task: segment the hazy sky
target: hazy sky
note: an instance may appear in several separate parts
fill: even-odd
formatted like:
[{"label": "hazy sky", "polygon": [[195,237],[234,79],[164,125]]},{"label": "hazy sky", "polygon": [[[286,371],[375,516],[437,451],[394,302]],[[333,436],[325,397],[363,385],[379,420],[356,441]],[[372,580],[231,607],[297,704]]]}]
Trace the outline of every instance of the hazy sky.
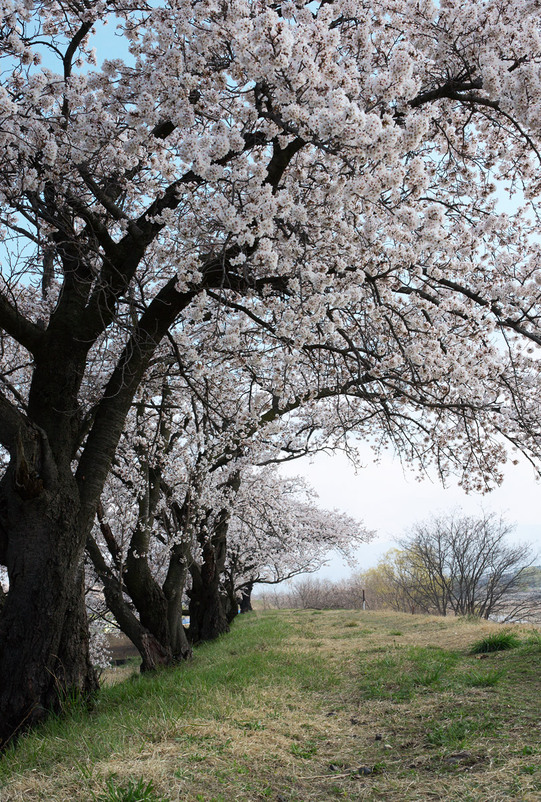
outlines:
[{"label": "hazy sky", "polygon": [[[414,523],[436,514],[460,508],[467,514],[476,515],[484,511],[495,512],[517,527],[512,540],[532,543],[541,560],[541,485],[536,479],[532,468],[524,459],[516,466],[506,466],[505,479],[502,485],[486,495],[466,494],[454,481],[445,489],[437,479],[417,481],[413,472],[407,473],[392,455],[384,456],[379,464],[373,464],[371,453],[367,447],[364,460],[366,466],[356,472],[345,456],[320,454],[311,460],[305,459],[284,465],[282,471],[288,475],[303,475],[319,494],[319,504],[326,508],[336,508],[364,522],[368,528],[376,531],[377,537],[371,543],[360,547],[357,554],[359,570],[373,566],[386,551],[394,546],[393,539]],[[335,558],[316,575],[320,577],[341,578],[351,575],[352,569],[339,558]]]}]

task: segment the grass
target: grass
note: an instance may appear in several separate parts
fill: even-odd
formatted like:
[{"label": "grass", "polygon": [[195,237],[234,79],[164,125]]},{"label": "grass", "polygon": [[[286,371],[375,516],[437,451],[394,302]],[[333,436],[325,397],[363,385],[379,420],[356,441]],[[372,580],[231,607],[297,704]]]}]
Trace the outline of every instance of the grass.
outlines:
[{"label": "grass", "polygon": [[515,634],[509,631],[491,633],[491,634],[475,642],[472,646],[470,650],[472,654],[483,654],[500,651],[503,651],[518,647],[520,645],[520,641]]},{"label": "grass", "polygon": [[130,780],[124,785],[116,783],[114,777],[107,779],[105,792],[98,795],[94,796],[95,802],[167,802],[164,797],[158,797],[154,790],[152,781],[147,783],[141,778],[137,781]]},{"label": "grass", "polygon": [[[413,802],[430,799],[466,802],[532,801],[541,799],[540,690],[541,638],[537,630],[517,627],[507,630],[488,622],[371,612],[315,611],[267,611],[241,617],[230,634],[197,650],[192,664],[151,676],[133,675],[103,689],[91,714],[75,705],[67,719],[50,721],[39,731],[28,735],[0,761],[0,799],[4,802],[230,802],[341,800]],[[512,650],[488,652],[482,661],[471,652],[473,644],[508,631],[520,642]]]}]

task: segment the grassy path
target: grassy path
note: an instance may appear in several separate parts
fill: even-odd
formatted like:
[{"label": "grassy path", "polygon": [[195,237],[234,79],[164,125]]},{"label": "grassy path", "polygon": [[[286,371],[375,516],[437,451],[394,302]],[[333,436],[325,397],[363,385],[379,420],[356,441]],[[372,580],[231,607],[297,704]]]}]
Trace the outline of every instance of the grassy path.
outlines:
[{"label": "grassy path", "polygon": [[151,677],[134,676],[103,690],[91,715],[74,707],[67,720],[50,722],[43,730],[27,737],[0,761],[0,802],[212,802],[302,802],[338,800],[485,802],[541,800],[541,636],[532,630],[513,628],[522,645],[479,659],[469,654],[471,644],[491,632],[502,632],[498,624],[386,613],[342,611],[281,611],[250,614],[236,622],[231,634],[198,650],[192,664]]}]

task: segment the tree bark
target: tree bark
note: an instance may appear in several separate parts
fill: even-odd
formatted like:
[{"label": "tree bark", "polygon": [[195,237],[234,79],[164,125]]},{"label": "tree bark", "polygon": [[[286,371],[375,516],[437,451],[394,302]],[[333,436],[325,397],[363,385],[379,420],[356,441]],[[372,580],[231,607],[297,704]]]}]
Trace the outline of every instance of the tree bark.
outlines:
[{"label": "tree bark", "polygon": [[226,617],[229,624],[236,618],[239,612],[239,604],[236,595],[230,586],[226,585],[225,589],[222,593],[222,601]]},{"label": "tree bark", "polygon": [[241,592],[240,607],[240,613],[243,614],[252,611],[253,609],[251,602],[251,596],[253,589],[253,582],[249,582],[246,586],[242,588]]},{"label": "tree bark", "polygon": [[152,632],[147,629],[130,609],[124,598],[119,584],[115,587],[116,581],[105,580],[104,585],[104,593],[107,605],[113,614],[122,632],[130,639],[141,655],[141,673],[154,670],[161,666],[169,666],[172,662],[172,655],[170,645],[161,643]]},{"label": "tree bark", "polygon": [[216,551],[216,545],[220,548],[223,544],[213,544],[207,543],[203,550],[203,563],[201,567],[194,564],[190,567],[192,579],[192,587],[189,593],[190,601],[189,605],[190,623],[188,635],[191,643],[195,644],[206,641],[212,640],[229,631],[229,626],[223,606],[220,588],[220,574]]},{"label": "tree bark", "polygon": [[[108,565],[96,541],[90,535],[87,540],[87,552],[103,585],[106,604],[113,614],[121,630],[135,645],[141,656],[141,671],[145,672],[191,658],[192,652],[182,622],[182,599],[187,570],[186,546],[182,543],[175,545],[172,550],[168,573],[162,589],[152,576],[146,557],[142,554],[137,557],[133,539],[126,570],[121,574],[123,566],[116,564],[114,570]],[[104,522],[100,520],[100,527],[109,545],[114,561],[117,545],[112,533]],[[134,613],[125,598],[126,591],[139,616]]]},{"label": "tree bark", "polygon": [[182,542],[173,547],[170,558],[168,572],[163,586],[163,590],[167,603],[167,620],[171,650],[175,661],[191,659],[192,651],[182,619],[183,615],[183,607],[182,603],[188,569],[188,554],[189,550],[186,544]]},{"label": "tree bark", "polygon": [[87,552],[103,585],[105,600],[108,608],[113,614],[121,630],[133,643],[141,655],[141,672],[153,670],[162,665],[169,665],[171,661],[171,651],[167,643],[163,645],[142,623],[129,606],[124,596],[124,590],[120,579],[108,566],[95,540],[90,535],[87,540]]},{"label": "tree bark", "polygon": [[[212,536],[201,533],[200,540],[202,548],[202,565],[198,566],[194,561],[190,566],[192,585],[190,593],[190,618],[189,639],[195,644],[203,641],[212,640],[229,631],[229,625],[224,607],[221,580],[225,569],[228,527],[230,519],[230,509],[224,508],[217,515]],[[237,471],[227,480],[227,485],[233,492],[237,492],[240,486],[240,475]]]},{"label": "tree bark", "polygon": [[145,554],[138,555],[131,547],[127,555],[126,569],[123,578],[127,591],[139,615],[141,623],[155,638],[162,646],[164,652],[163,663],[168,664],[173,661],[169,641],[169,631],[167,617],[167,600],[161,588],[152,575],[147,558]]},{"label": "tree bark", "polygon": [[0,506],[3,530],[9,533],[4,556],[9,578],[9,588],[0,619],[0,748],[46,716],[49,711],[59,711],[74,697],[88,698],[98,687],[97,678],[90,662],[82,569],[82,545],[78,516],[77,492],[72,476],[57,477],[55,483],[45,487],[31,466],[21,469],[21,460],[13,460],[0,485]]}]

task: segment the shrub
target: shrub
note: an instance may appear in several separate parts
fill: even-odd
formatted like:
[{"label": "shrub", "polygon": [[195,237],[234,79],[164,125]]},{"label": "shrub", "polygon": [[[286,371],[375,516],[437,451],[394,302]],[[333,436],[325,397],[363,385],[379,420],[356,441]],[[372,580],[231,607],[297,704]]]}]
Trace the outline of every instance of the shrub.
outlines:
[{"label": "shrub", "polygon": [[96,802],[169,802],[166,798],[157,796],[151,780],[146,785],[142,777],[136,782],[130,779],[126,785],[117,785],[114,776],[107,780],[106,785],[107,791],[94,798]]},{"label": "shrub", "polygon": [[497,633],[490,635],[474,643],[471,648],[470,653],[475,654],[486,653],[506,650],[514,648],[520,645],[520,641],[512,632],[504,631],[506,632]]}]

